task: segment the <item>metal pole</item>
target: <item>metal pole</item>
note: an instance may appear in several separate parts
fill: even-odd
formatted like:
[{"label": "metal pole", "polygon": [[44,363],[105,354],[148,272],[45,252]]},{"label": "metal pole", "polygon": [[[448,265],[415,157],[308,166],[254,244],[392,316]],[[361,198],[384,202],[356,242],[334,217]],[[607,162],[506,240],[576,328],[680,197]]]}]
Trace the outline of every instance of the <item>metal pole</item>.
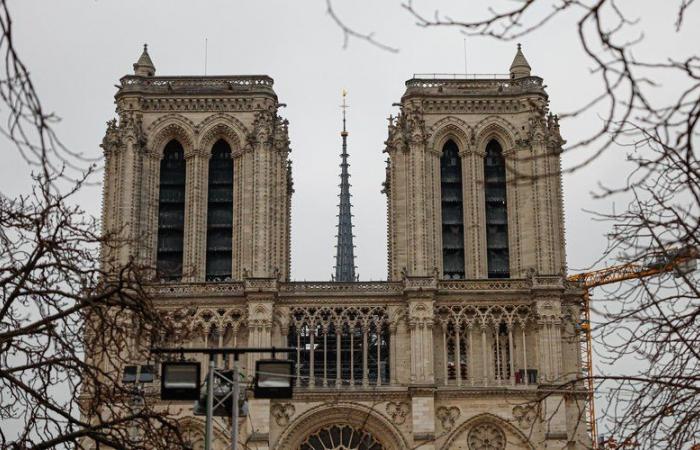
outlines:
[{"label": "metal pole", "polygon": [[212,450],[213,421],[213,389],[215,365],[215,355],[211,354],[209,360],[209,368],[207,384],[207,393],[206,416],[205,450]]},{"label": "metal pole", "polygon": [[238,435],[239,399],[239,384],[238,361],[238,357],[234,355],[233,368],[233,377],[232,400],[233,403],[232,412],[231,446],[231,450],[236,450],[237,448]]}]

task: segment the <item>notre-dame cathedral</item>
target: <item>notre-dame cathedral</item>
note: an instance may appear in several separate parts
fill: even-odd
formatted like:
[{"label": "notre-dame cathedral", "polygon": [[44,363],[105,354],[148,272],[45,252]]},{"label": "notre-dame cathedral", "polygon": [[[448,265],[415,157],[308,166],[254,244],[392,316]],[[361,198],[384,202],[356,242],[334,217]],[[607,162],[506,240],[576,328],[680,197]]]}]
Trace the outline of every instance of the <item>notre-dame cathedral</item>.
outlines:
[{"label": "notre-dame cathedral", "polygon": [[[164,313],[187,307],[188,340],[177,345],[203,347],[297,347],[294,397],[288,400],[249,399],[248,416],[241,419],[242,439],[250,449],[300,450],[420,449],[424,450],[585,449],[592,444],[585,422],[585,398],[582,388],[556,388],[581,374],[578,332],[580,292],[567,285],[560,157],[563,142],[556,117],[550,113],[543,79],[534,74],[519,47],[507,76],[487,78],[415,77],[407,81],[397,117],[390,118],[385,150],[388,155],[383,191],[387,200],[388,280],[364,283],[354,276],[345,129],[341,132],[343,143],[337,265],[333,281],[299,282],[290,279],[290,224],[293,190],[287,122],[277,114],[280,104],[269,76],[159,76],[145,48],[132,73],[121,78],[116,97],[118,120],[110,122],[103,143],[105,162],[103,228],[124,237],[128,243],[105,252],[105,262],[134,260],[154,270],[148,289]],[[203,418],[186,413],[180,421],[194,448],[202,448]],[[230,446],[226,422],[214,423],[215,449]],[[257,355],[248,355],[240,365],[250,378]],[[183,411],[190,411],[191,402],[182,402]]]}]

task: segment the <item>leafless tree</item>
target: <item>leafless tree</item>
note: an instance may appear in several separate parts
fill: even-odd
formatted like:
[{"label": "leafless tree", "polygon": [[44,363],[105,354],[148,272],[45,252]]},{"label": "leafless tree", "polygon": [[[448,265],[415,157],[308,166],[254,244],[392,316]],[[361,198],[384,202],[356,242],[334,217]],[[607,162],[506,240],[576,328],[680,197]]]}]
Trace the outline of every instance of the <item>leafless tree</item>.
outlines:
[{"label": "leafless tree", "polygon": [[78,206],[75,198],[97,171],[91,162],[63,146],[52,128],[56,118],[44,110],[29,73],[14,46],[11,16],[6,1],[0,1],[0,48],[4,63],[0,83],[0,107],[8,121],[0,129],[6,140],[12,143],[32,169],[32,178],[25,181],[29,191],[14,197],[0,194],[0,423],[0,447],[9,449],[92,448],[101,444],[118,449],[155,449],[184,447],[184,437],[167,411],[152,409],[147,394],[121,383],[121,366],[144,357],[124,351],[135,328],[146,338],[169,332],[142,287],[142,270],[132,263],[123,264],[107,274],[99,266],[101,245],[116,240],[101,235],[98,222]]},{"label": "leafless tree", "polygon": [[[601,124],[581,140],[569,144],[563,151],[585,153],[580,162],[565,167],[566,173],[582,169],[607,152],[624,152],[630,171],[612,183],[602,181],[593,196],[626,202],[627,207],[610,214],[594,214],[595,218],[610,223],[609,247],[595,264],[627,264],[651,268],[663,265],[674,270],[617,284],[593,303],[597,320],[593,327],[600,361],[595,377],[599,395],[607,404],[600,424],[613,439],[602,445],[632,448],[688,448],[700,442],[700,303],[697,275],[681,267],[693,261],[700,246],[700,172],[696,149],[700,111],[700,56],[690,53],[679,59],[668,58],[647,60],[635,55],[645,35],[643,25],[657,19],[647,16],[672,7],[676,9],[674,24],[669,22],[667,35],[672,39],[690,25],[695,0],[681,0],[651,4],[642,23],[637,4],[603,0],[524,0],[500,3],[474,19],[475,5],[453,6],[449,13],[436,12],[428,2],[405,0],[396,6],[407,12],[420,28],[452,27],[466,35],[513,41],[566,20],[576,20],[572,29],[601,87],[586,103],[559,117],[574,124],[585,114],[597,114]],[[346,39],[357,37],[376,45],[372,35],[346,31],[349,27],[332,11],[332,18],[339,23]],[[581,381],[580,377],[561,386],[567,388]],[[668,262],[679,261],[679,267]]]}]

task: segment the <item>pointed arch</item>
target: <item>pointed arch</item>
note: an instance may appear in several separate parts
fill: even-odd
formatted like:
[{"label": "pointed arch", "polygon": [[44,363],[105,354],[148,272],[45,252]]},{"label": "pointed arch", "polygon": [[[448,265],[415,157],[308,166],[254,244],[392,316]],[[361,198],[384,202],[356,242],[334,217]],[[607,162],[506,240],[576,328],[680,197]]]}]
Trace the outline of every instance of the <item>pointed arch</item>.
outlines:
[{"label": "pointed arch", "polygon": [[331,404],[323,404],[310,409],[291,422],[282,433],[274,448],[276,450],[298,449],[306,439],[324,428],[336,425],[345,425],[368,433],[379,442],[383,450],[396,450],[410,448],[399,430],[375,409],[358,403],[346,402]]},{"label": "pointed arch", "polygon": [[221,139],[227,142],[231,150],[234,155],[240,152],[244,141],[244,137],[248,135],[248,130],[242,122],[229,114],[221,113],[210,115],[197,125],[196,129],[200,137],[197,147],[207,150],[216,142]]},{"label": "pointed arch", "polygon": [[471,129],[467,123],[457,117],[448,116],[435,123],[431,128],[431,136],[429,144],[429,148],[437,152],[441,152],[443,147],[448,140],[454,141],[462,152],[469,147],[470,141],[469,137]]},{"label": "pointed arch", "polygon": [[502,117],[498,116],[488,116],[477,123],[474,127],[474,132],[476,148],[482,152],[488,142],[492,140],[498,141],[504,151],[508,151],[514,147],[520,135],[514,125]]},{"label": "pointed arch", "polygon": [[527,437],[517,428],[507,421],[493,414],[488,413],[484,413],[472,417],[453,429],[440,449],[443,450],[450,450],[457,442],[461,435],[468,433],[473,429],[479,426],[488,424],[496,426],[505,433],[506,437],[514,437],[518,439],[520,444],[531,450],[535,450],[534,446]]},{"label": "pointed arch", "polygon": [[148,127],[150,139],[148,143],[148,147],[152,153],[162,158],[165,145],[175,138],[182,145],[185,155],[191,154],[195,149],[195,134],[193,122],[180,114],[169,114],[158,119]]}]

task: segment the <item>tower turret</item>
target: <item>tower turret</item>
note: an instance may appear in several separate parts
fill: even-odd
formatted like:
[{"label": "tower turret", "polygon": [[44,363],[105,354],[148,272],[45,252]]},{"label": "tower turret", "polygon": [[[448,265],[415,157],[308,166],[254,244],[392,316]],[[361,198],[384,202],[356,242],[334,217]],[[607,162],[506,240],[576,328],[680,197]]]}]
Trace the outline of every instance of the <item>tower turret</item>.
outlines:
[{"label": "tower turret", "polygon": [[338,229],[336,251],[336,260],[334,281],[341,282],[349,282],[356,281],[354,258],[353,230],[350,198],[349,169],[347,148],[346,111],[347,107],[346,100],[347,91],[343,90],[343,102],[341,106],[343,117],[342,143],[340,184],[338,224]]},{"label": "tower turret", "polygon": [[133,64],[134,71],[135,75],[139,76],[143,76],[150,77],[155,76],[156,69],[148,53],[147,44],[144,45],[143,51],[137,62]]},{"label": "tower turret", "polygon": [[513,61],[510,67],[510,75],[512,79],[527,77],[531,76],[531,68],[524,55],[521,49],[521,44],[517,44],[517,51]]}]

